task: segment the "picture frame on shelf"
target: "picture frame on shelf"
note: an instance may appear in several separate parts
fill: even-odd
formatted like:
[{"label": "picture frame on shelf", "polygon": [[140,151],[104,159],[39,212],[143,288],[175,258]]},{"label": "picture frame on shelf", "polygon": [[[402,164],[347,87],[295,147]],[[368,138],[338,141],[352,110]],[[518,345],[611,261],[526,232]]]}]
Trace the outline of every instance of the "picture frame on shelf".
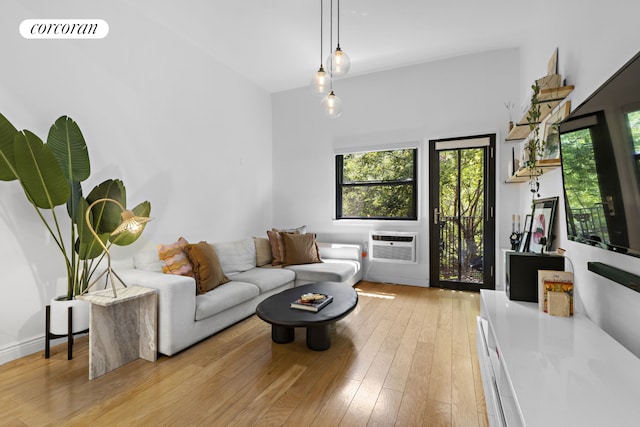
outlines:
[{"label": "picture frame on shelf", "polygon": [[548,75],[557,74],[558,72],[558,48],[556,48],[548,61],[547,66],[547,73]]},{"label": "picture frame on shelf", "polygon": [[532,221],[532,214],[527,214],[525,218],[524,226],[522,230],[521,240],[520,241],[520,245],[517,252],[527,252],[530,238],[531,227]]},{"label": "picture frame on shelf", "polygon": [[553,229],[558,197],[551,197],[549,198],[538,199],[533,201],[532,220],[528,248],[529,252],[540,253],[550,248],[553,238]]},{"label": "picture frame on shelf", "polygon": [[544,151],[541,160],[545,161],[560,160],[560,148],[559,123],[569,115],[571,107],[571,101],[567,101],[546,118],[541,125],[542,141],[544,141]]}]

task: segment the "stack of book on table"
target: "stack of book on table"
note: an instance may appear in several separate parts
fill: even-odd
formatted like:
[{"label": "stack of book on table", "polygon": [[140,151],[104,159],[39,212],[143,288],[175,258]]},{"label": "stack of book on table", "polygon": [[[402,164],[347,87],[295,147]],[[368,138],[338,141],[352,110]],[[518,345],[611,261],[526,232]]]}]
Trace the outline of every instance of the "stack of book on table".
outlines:
[{"label": "stack of book on table", "polygon": [[317,312],[327,305],[333,300],[333,296],[323,294],[315,293],[309,293],[303,295],[295,301],[291,302],[291,308],[308,311]]}]

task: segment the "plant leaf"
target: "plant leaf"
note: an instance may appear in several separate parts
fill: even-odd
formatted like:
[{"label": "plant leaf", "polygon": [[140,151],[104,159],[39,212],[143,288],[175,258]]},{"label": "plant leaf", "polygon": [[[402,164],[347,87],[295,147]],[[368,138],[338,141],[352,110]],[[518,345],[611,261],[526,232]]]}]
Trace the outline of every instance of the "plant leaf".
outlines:
[{"label": "plant leaf", "polygon": [[[108,202],[99,203],[92,208],[93,221],[92,223],[95,229],[98,233],[111,233],[121,222],[121,210],[116,203]],[[126,191],[123,183],[119,180],[107,179],[93,189],[86,198],[87,203],[90,205],[99,199],[108,198],[116,200],[126,208]]]},{"label": "plant leaf", "polygon": [[7,181],[11,181],[17,179],[17,173],[15,169],[14,142],[14,138],[17,132],[16,128],[0,113],[0,180]]},{"label": "plant leaf", "polygon": [[25,130],[16,134],[14,140],[14,149],[16,169],[18,176],[30,201],[39,208],[48,209],[66,203],[69,198],[69,188],[62,170],[48,147],[35,135],[29,131]]},{"label": "plant leaf", "polygon": [[51,126],[47,140],[47,144],[63,171],[68,182],[81,182],[87,179],[90,174],[90,162],[87,147],[83,136],[77,123],[67,116],[62,116]]},{"label": "plant leaf", "polygon": [[67,202],[67,212],[73,223],[75,223],[77,218],[78,212],[78,208],[83,194],[82,189],[80,182],[69,182],[70,196]]},{"label": "plant leaf", "polygon": [[[134,233],[127,231],[125,231],[115,236],[110,236],[110,241],[114,244],[121,246],[126,246],[131,244],[135,242],[140,236],[146,226],[146,222],[138,232]],[[132,212],[137,216],[146,217],[150,216],[151,207],[150,202],[144,201],[132,209]]]}]

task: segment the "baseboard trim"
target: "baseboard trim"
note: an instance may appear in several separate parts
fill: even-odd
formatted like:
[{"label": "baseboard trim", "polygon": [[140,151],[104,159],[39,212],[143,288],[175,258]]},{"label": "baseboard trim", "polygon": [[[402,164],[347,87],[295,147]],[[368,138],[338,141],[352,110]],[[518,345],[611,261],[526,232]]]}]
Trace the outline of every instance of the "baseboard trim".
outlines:
[{"label": "baseboard trim", "polygon": [[40,351],[44,351],[44,344],[45,346],[44,336],[37,337],[12,345],[0,349],[0,365],[1,365],[20,358]]},{"label": "baseboard trim", "polygon": [[[28,340],[1,348],[0,349],[0,365],[4,364],[23,357],[39,352],[43,352],[43,358],[44,356],[45,340],[44,336],[40,336]],[[52,348],[57,345],[68,342],[66,337],[51,340],[51,346]]]},{"label": "baseboard trim", "polygon": [[373,274],[369,273],[363,280],[374,282],[392,284],[407,285],[423,287],[429,287],[429,281],[426,279],[421,280],[419,279],[404,277],[399,277],[396,275],[391,275],[387,276],[382,274]]}]

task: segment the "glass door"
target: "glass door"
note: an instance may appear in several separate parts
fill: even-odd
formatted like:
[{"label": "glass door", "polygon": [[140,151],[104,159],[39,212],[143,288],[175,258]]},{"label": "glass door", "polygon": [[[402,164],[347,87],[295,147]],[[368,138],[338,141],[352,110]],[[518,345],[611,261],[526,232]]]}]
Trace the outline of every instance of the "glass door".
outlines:
[{"label": "glass door", "polygon": [[430,141],[430,244],[430,286],[463,290],[495,289],[494,266],[495,260],[494,215],[495,185],[495,161],[494,156],[495,134],[473,137]]}]

